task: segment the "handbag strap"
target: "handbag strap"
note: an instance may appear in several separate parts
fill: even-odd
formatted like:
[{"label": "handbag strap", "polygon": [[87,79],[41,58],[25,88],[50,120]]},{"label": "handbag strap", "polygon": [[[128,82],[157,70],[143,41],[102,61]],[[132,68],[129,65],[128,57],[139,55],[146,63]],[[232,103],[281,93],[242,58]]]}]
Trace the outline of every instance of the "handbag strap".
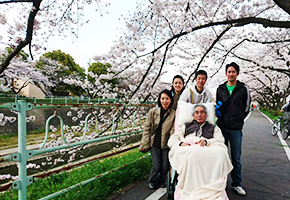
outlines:
[{"label": "handbag strap", "polygon": [[194,95],[192,90],[190,88],[191,99],[191,103],[194,104]]}]

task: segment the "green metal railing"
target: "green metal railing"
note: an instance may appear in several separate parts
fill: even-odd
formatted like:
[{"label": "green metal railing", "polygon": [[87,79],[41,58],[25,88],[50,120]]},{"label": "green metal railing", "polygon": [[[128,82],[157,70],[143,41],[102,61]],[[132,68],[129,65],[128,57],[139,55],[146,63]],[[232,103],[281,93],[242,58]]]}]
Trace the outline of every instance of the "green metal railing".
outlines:
[{"label": "green metal railing", "polygon": [[[18,161],[19,165],[18,173],[19,179],[16,181],[12,182],[11,188],[18,190],[18,200],[27,200],[27,188],[33,181],[33,177],[27,177],[27,171],[26,167],[28,159],[34,156],[62,149],[65,149],[81,145],[103,141],[108,140],[112,138],[116,138],[130,135],[143,132],[140,113],[137,108],[142,106],[149,107],[155,106],[155,104],[95,104],[91,103],[87,104],[41,104],[31,103],[24,100],[18,100],[17,102],[0,104],[0,109],[8,109],[13,110],[18,112],[18,152],[8,155],[0,157],[0,162]],[[111,134],[107,136],[103,136],[99,135],[98,128],[98,119],[96,115],[92,112],[87,115],[85,119],[85,130],[83,134],[82,139],[78,142],[71,143],[67,142],[64,135],[63,126],[63,120],[58,114],[57,116],[56,108],[67,108],[71,107],[96,108],[111,107],[116,105],[117,111],[113,116]],[[34,109],[40,109],[43,108],[51,108],[55,109],[53,115],[48,118],[46,122],[45,134],[45,138],[40,148],[35,150],[31,150],[27,151],[26,146],[26,115],[27,111]],[[50,120],[57,117],[60,122],[61,136],[65,144],[61,146],[52,147],[48,148],[44,148],[47,141]],[[131,128],[132,130],[128,132],[125,131],[123,127],[123,121],[122,114],[118,113],[120,108],[122,107],[136,107],[137,109],[133,114],[133,123]],[[88,121],[90,117],[94,117],[96,121],[95,127],[98,137],[87,141],[84,140],[88,131],[87,132]],[[114,134],[116,126],[116,118],[119,116],[121,120],[121,126],[122,134]],[[136,115],[139,115],[140,128],[136,131],[134,131],[135,127],[135,123]],[[64,192],[60,191],[56,193],[43,198],[44,199],[49,199],[55,197],[63,193]],[[92,180],[87,180],[79,184],[84,184]]]},{"label": "green metal railing", "polygon": [[[94,104],[107,103],[116,103],[123,104],[124,102],[117,98],[98,98],[90,99],[92,98],[86,96],[84,97],[63,96],[46,96],[45,99],[40,99],[33,97],[26,97],[22,95],[0,93],[0,102],[8,102],[6,103],[12,102],[16,102],[19,100],[24,100],[31,103],[37,104],[81,104],[79,103],[85,104],[96,103]],[[143,103],[147,104],[153,104],[156,102],[148,101]]]}]

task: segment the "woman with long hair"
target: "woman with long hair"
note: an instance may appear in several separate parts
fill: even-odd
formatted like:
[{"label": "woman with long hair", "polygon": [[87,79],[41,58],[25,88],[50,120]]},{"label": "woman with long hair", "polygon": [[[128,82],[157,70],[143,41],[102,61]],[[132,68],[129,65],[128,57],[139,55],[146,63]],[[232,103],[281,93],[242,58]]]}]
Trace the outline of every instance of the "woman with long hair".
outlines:
[{"label": "woman with long hair", "polygon": [[172,109],[175,110],[177,109],[177,101],[178,101],[180,96],[184,89],[184,81],[183,77],[179,75],[175,75],[173,79],[172,84],[171,93],[173,97],[173,102]]},{"label": "woman with long hair", "polygon": [[165,179],[168,172],[170,168],[169,160],[168,156],[169,148],[167,144],[169,138],[174,132],[174,127],[175,111],[171,107],[173,103],[173,98],[169,90],[164,90],[159,94],[158,101],[158,107],[150,109],[145,122],[143,135],[141,143],[139,150],[145,153],[150,150],[152,158],[153,167],[152,167],[148,181],[149,181],[149,189],[156,189],[160,186],[162,187],[166,187]]}]

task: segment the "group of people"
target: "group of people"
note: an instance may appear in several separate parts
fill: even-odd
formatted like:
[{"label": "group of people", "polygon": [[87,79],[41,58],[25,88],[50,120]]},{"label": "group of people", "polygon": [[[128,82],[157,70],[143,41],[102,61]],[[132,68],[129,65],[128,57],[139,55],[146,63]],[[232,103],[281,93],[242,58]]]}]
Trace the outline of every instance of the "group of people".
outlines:
[{"label": "group of people", "polygon": [[[216,104],[215,113],[217,117],[217,126],[206,121],[208,109],[202,103],[213,102],[212,93],[205,86],[207,79],[207,75],[206,71],[202,70],[197,71],[194,78],[195,83],[186,88],[184,86],[184,80],[182,76],[177,75],[173,78],[171,91],[165,89],[158,95],[158,107],[152,108],[148,113],[144,127],[143,135],[140,147],[140,151],[145,152],[151,152],[153,166],[148,180],[150,189],[156,189],[159,187],[166,187],[166,176],[171,166],[179,174],[177,187],[180,192],[179,199],[226,199],[225,189],[227,180],[227,175],[231,172],[232,184],[233,188],[239,195],[245,195],[246,193],[241,184],[242,181],[241,170],[242,129],[244,124],[244,120],[248,113],[250,108],[250,98],[249,91],[245,84],[237,80],[240,69],[236,63],[233,62],[225,66],[225,73],[227,77],[227,81],[219,86],[216,93]],[[186,123],[177,130],[174,127],[176,112],[178,112],[178,101],[185,101],[194,105],[192,113],[194,119],[191,123]],[[229,157],[227,148],[229,144],[231,159]],[[179,112],[179,117],[183,114]]]}]

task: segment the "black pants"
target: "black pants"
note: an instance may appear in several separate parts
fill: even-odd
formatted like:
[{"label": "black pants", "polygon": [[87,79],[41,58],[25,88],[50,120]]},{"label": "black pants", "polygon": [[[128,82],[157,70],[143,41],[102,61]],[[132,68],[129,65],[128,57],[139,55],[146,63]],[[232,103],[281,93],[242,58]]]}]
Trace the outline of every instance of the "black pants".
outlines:
[{"label": "black pants", "polygon": [[155,146],[152,146],[150,150],[152,159],[153,166],[150,173],[149,179],[148,181],[153,183],[157,185],[164,183],[165,179],[166,176],[170,168],[170,165],[168,156],[169,148],[165,149],[162,149]]}]

